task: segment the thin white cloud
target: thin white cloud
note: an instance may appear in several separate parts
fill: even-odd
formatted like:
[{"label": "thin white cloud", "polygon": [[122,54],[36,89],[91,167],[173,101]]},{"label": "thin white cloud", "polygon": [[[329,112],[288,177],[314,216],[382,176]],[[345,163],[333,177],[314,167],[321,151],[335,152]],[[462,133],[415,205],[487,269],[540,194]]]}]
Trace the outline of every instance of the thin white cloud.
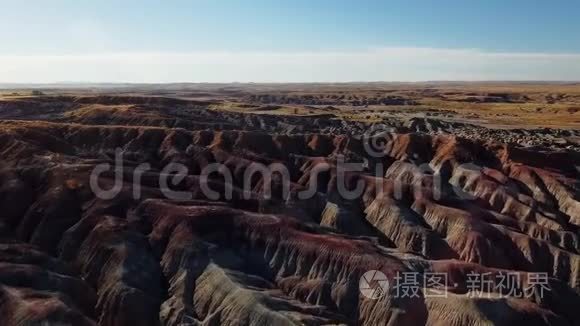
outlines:
[{"label": "thin white cloud", "polygon": [[569,53],[525,53],[491,52],[474,49],[447,49],[408,47],[393,47],[360,51],[262,52],[198,52],[180,53],[162,52],[140,53],[108,53],[61,55],[0,56],[0,82],[43,83],[71,81],[106,82],[320,82],[371,81],[475,80],[580,80],[580,54]]}]

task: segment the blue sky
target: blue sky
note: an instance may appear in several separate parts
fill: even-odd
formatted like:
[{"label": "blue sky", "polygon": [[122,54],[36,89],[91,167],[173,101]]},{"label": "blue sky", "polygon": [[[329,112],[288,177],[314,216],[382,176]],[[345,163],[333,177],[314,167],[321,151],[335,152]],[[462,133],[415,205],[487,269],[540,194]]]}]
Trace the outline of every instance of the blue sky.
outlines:
[{"label": "blue sky", "polygon": [[117,82],[224,81],[301,81],[452,80],[527,79],[580,80],[580,1],[556,1],[513,0],[461,1],[450,0],[432,1],[341,1],[314,0],[276,1],[200,0],[146,1],[41,1],[0,1],[0,82],[108,81]]}]

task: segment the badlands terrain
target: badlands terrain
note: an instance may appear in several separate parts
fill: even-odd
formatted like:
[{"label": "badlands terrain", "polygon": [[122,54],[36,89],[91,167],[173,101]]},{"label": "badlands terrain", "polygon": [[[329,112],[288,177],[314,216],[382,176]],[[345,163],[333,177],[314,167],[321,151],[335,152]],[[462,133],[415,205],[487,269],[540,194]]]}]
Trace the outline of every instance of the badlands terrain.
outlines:
[{"label": "badlands terrain", "polygon": [[[210,84],[58,86],[34,90],[20,86],[0,91],[0,325],[535,325],[580,325],[580,84],[546,83],[457,83],[401,84],[372,83],[368,84]],[[369,270],[384,273],[391,287],[373,298],[360,290],[362,276]],[[420,283],[412,293],[401,294],[396,287],[400,275],[415,275]],[[277,165],[287,169],[288,190],[282,174],[247,173],[258,167]],[[473,288],[473,275],[486,275],[486,287]],[[445,275],[445,283],[423,282],[426,275]],[[358,196],[345,196],[344,188],[361,190]],[[207,166],[220,166],[219,171],[205,176]],[[187,169],[167,173],[167,166],[178,165]],[[117,189],[109,197],[94,189]],[[340,172],[344,161],[358,168]],[[505,285],[505,276],[516,276],[519,281]],[[311,196],[300,196],[306,189],[313,189]],[[99,166],[112,167],[95,174]]]}]

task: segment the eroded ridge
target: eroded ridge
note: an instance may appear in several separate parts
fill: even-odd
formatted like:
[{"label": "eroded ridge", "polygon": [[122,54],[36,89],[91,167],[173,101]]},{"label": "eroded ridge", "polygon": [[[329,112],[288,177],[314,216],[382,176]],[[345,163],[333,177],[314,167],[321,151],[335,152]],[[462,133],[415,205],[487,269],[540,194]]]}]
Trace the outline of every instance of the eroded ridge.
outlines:
[{"label": "eroded ridge", "polygon": [[[492,324],[579,325],[580,287],[580,160],[576,152],[541,150],[482,140],[396,129],[364,135],[364,125],[302,117],[282,118],[246,117],[233,123],[244,114],[221,115],[209,109],[210,102],[122,97],[101,97],[90,99],[65,99],[71,107],[47,102],[46,108],[64,115],[44,120],[41,115],[0,122],[0,296],[1,325],[51,324],[80,325],[388,325],[471,325]],[[367,271],[380,271],[392,286],[378,298],[369,298],[360,290],[360,279]],[[445,284],[421,283],[411,295],[402,295],[395,286],[401,275],[413,275],[422,280],[429,274],[447,275]],[[487,287],[475,292],[472,276],[488,275]],[[521,280],[508,288],[500,281],[512,275]],[[533,283],[534,274],[547,276],[541,284]],[[187,121],[187,112],[206,119]],[[284,167],[270,175],[264,167]],[[169,172],[171,164],[186,168]],[[176,116],[173,105],[185,109]],[[98,122],[110,116],[112,123]],[[344,196],[357,190],[358,196]],[[353,164],[345,172],[344,163]],[[324,132],[315,131],[324,124]]]}]

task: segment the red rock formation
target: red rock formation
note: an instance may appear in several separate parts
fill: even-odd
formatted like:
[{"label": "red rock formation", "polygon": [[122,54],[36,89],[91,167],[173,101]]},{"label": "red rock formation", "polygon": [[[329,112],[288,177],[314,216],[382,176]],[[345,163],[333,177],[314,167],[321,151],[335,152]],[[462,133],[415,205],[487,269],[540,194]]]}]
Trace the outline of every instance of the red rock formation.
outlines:
[{"label": "red rock formation", "polygon": [[[202,130],[190,124],[186,129],[138,126],[155,124],[163,111],[164,119],[183,119],[168,107],[173,105],[201,112],[203,103],[106,97],[75,99],[76,104],[101,106],[83,113],[72,107],[60,108],[82,123],[3,120],[0,124],[0,237],[0,325],[58,324],[71,325],[277,325],[281,324],[448,325],[490,324],[579,325],[577,309],[580,304],[580,178],[575,168],[580,162],[574,153],[541,153],[500,144],[415,133],[384,133],[379,157],[372,157],[364,150],[369,139],[353,134],[271,133],[281,126],[268,122],[266,131],[221,128]],[[415,273],[421,277],[433,272],[444,273],[449,277],[447,284],[421,286],[413,297],[397,296],[394,288],[377,300],[366,298],[359,290],[359,278],[369,270],[382,271],[393,285],[402,273]],[[114,163],[117,148],[123,152],[123,169],[120,193],[109,199],[99,198],[91,187],[90,174],[98,163]],[[243,188],[249,170],[276,163],[288,167],[289,193],[283,187],[283,176],[272,175],[271,197],[267,197],[269,180],[258,173],[250,177],[250,187]],[[164,167],[171,163],[181,163],[189,170],[181,181],[164,188],[158,181]],[[348,190],[361,185],[361,196],[346,199],[339,188],[341,162],[357,163],[361,169],[344,174]],[[519,297],[499,288],[499,278],[509,274],[522,278],[516,289],[532,291],[529,297]],[[126,110],[116,106],[114,119],[132,126],[94,125],[94,114],[118,105],[131,106]],[[221,163],[223,171],[211,175],[207,185],[219,195],[216,199],[204,192],[201,171],[211,163]],[[490,287],[475,296],[468,280],[474,272],[493,277]],[[548,276],[542,297],[530,277],[540,271]],[[114,170],[99,176],[97,184],[110,189],[115,183]],[[191,198],[178,201],[163,198],[166,190],[180,190]],[[141,162],[151,166],[138,178],[134,175]],[[309,198],[301,198],[301,192],[312,187],[315,191]],[[440,290],[448,291],[446,298],[429,295]],[[148,120],[142,116],[151,113],[154,117]],[[136,196],[135,182],[141,182]],[[231,183],[223,174],[231,173]]]}]

